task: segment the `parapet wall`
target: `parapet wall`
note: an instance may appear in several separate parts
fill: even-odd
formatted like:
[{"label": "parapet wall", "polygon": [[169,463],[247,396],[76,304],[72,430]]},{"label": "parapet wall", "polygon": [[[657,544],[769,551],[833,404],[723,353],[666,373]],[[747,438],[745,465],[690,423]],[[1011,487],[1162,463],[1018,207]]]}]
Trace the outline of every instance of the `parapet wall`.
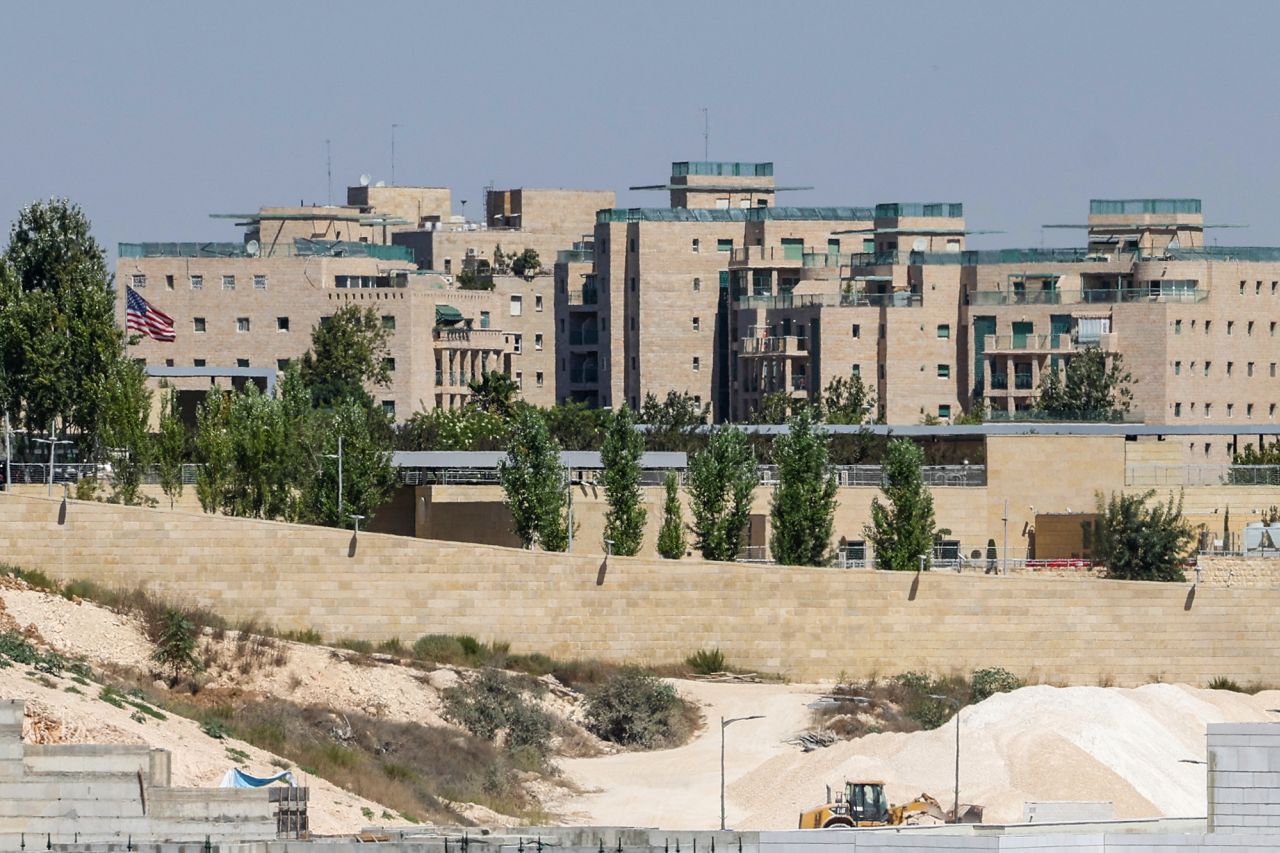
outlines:
[{"label": "parapet wall", "polygon": [[213,609],[231,620],[261,618],[283,629],[314,628],[327,637],[411,640],[425,633],[469,633],[481,639],[510,641],[515,651],[538,651],[557,656],[655,663],[679,661],[698,648],[720,647],[733,665],[807,679],[881,675],[915,669],[947,671],[999,665],[1023,676],[1070,684],[1140,684],[1156,678],[1202,684],[1219,675],[1242,681],[1280,681],[1279,589],[1163,584],[1046,577],[895,573],[682,561],[555,554],[363,533],[285,524],[118,506],[0,495],[0,550],[5,560],[67,579],[83,577],[116,587],[143,585],[160,593]]}]

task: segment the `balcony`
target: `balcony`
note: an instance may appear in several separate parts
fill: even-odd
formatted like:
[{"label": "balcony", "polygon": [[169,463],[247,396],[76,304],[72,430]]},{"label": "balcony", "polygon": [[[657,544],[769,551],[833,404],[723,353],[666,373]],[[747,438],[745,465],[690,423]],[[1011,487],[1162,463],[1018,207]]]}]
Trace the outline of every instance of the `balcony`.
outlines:
[{"label": "balcony", "polygon": [[570,290],[567,295],[567,303],[571,306],[579,305],[582,306],[594,306],[598,304],[598,289],[584,287],[579,290]]},{"label": "balcony", "polygon": [[793,392],[808,392],[808,385],[807,376],[800,375],[791,377],[791,381],[790,385]]},{"label": "balcony", "polygon": [[1193,286],[1185,288],[1159,288],[1143,287],[1090,289],[1082,291],[1082,301],[1089,304],[1156,303],[1193,304],[1208,301],[1208,291]]},{"label": "balcony", "polygon": [[1063,352],[1075,352],[1076,344],[1069,333],[1052,333],[1050,334],[1032,334],[988,335],[984,336],[984,353],[989,354],[1008,352],[1044,352],[1048,353]]},{"label": "balcony", "polygon": [[1015,373],[1014,380],[1014,386],[1015,390],[1031,390],[1033,387],[1032,375],[1029,373]]},{"label": "balcony", "polygon": [[888,251],[855,253],[848,257],[848,264],[852,267],[892,266],[899,263],[899,253],[895,250],[886,250]]},{"label": "balcony", "polygon": [[784,293],[773,296],[743,296],[737,298],[737,307],[741,309],[760,309],[764,310],[826,306],[831,307],[841,304],[840,298],[833,294],[802,294]]},{"label": "balcony", "polygon": [[598,344],[599,338],[599,331],[593,327],[586,327],[588,328],[571,329],[569,333],[569,342],[570,346],[593,346]]},{"label": "balcony", "polygon": [[594,385],[598,383],[599,379],[598,369],[595,364],[585,364],[569,369],[569,381],[571,385]]},{"label": "balcony", "polygon": [[433,339],[446,347],[457,348],[495,350],[500,351],[506,348],[502,331],[493,329],[480,329],[449,327],[435,327],[433,331]]},{"label": "balcony", "polygon": [[595,254],[593,249],[570,249],[566,250],[558,250],[556,258],[556,263],[590,263],[594,261]]},{"label": "balcony", "polygon": [[[1002,305],[1055,305],[1062,304],[1064,300],[1064,292],[1056,289],[1050,290],[1022,291],[969,291],[968,296],[968,304],[975,306]],[[1071,295],[1076,297],[1070,301],[1079,301],[1079,292],[1075,291]]]},{"label": "balcony", "polygon": [[768,337],[753,337],[741,339],[739,343],[741,355],[748,356],[774,354],[780,354],[808,356],[807,338],[792,336],[770,336]]},{"label": "balcony", "polygon": [[869,293],[857,291],[841,293],[840,303],[841,307],[884,307],[888,308],[909,307],[921,307],[923,302],[921,294],[899,291],[880,293]]}]

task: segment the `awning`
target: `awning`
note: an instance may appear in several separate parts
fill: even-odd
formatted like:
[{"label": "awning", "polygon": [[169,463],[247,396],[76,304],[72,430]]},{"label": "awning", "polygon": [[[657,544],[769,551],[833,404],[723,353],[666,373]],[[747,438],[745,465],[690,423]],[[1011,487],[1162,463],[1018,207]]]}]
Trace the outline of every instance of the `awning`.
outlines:
[{"label": "awning", "polygon": [[437,304],[435,309],[437,325],[453,325],[462,322],[464,318],[461,312],[457,309],[451,306],[442,304]]}]

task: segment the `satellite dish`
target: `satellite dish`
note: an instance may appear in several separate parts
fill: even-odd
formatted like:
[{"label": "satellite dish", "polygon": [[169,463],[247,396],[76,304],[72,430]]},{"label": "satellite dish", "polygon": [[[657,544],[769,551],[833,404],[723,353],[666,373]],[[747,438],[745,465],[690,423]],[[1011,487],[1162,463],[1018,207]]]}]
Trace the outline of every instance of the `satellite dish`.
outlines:
[{"label": "satellite dish", "polygon": [[921,252],[926,250],[928,244],[926,239],[922,237],[918,237],[913,241],[912,246],[913,251]]},{"label": "satellite dish", "polygon": [[245,247],[246,254],[251,257],[256,257],[259,255],[260,245],[257,240],[250,240],[246,242]]},{"label": "satellite dish", "polygon": [[359,178],[359,184],[363,187],[367,187],[370,183],[371,179],[370,175],[366,174],[362,174]]},{"label": "satellite dish", "polygon": [[376,187],[385,187],[386,185],[385,181],[381,180],[379,180],[373,185]]}]

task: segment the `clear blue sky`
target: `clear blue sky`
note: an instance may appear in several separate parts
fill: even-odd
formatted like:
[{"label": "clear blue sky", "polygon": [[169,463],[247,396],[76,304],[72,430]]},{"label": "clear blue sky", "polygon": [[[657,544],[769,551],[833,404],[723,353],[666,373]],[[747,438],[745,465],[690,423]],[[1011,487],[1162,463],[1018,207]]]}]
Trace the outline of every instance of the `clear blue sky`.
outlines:
[{"label": "clear blue sky", "polygon": [[1064,245],[1080,240],[1078,232],[1040,231],[1042,222],[1084,222],[1088,197],[1199,196],[1210,222],[1250,224],[1249,229],[1210,232],[1222,244],[1280,244],[1277,161],[1280,4],[1269,2],[698,2],[76,3],[44,1],[8,4],[0,37],[0,76],[5,129],[0,135],[0,218],[9,222],[23,203],[62,194],[82,203],[110,252],[120,240],[236,239],[232,226],[207,214],[326,199],[325,138],[331,139],[335,200],[363,172],[389,180],[391,124],[397,123],[397,182],[449,186],[477,214],[483,185],[616,188],[621,206],[666,204],[661,194],[625,192],[628,185],[663,181],[671,160],[702,159],[702,107],[709,107],[711,159],[774,160],[779,183],[815,186],[785,199],[794,204],[863,204],[900,200],[963,200],[970,227],[1007,232],[974,239],[981,246]]}]

